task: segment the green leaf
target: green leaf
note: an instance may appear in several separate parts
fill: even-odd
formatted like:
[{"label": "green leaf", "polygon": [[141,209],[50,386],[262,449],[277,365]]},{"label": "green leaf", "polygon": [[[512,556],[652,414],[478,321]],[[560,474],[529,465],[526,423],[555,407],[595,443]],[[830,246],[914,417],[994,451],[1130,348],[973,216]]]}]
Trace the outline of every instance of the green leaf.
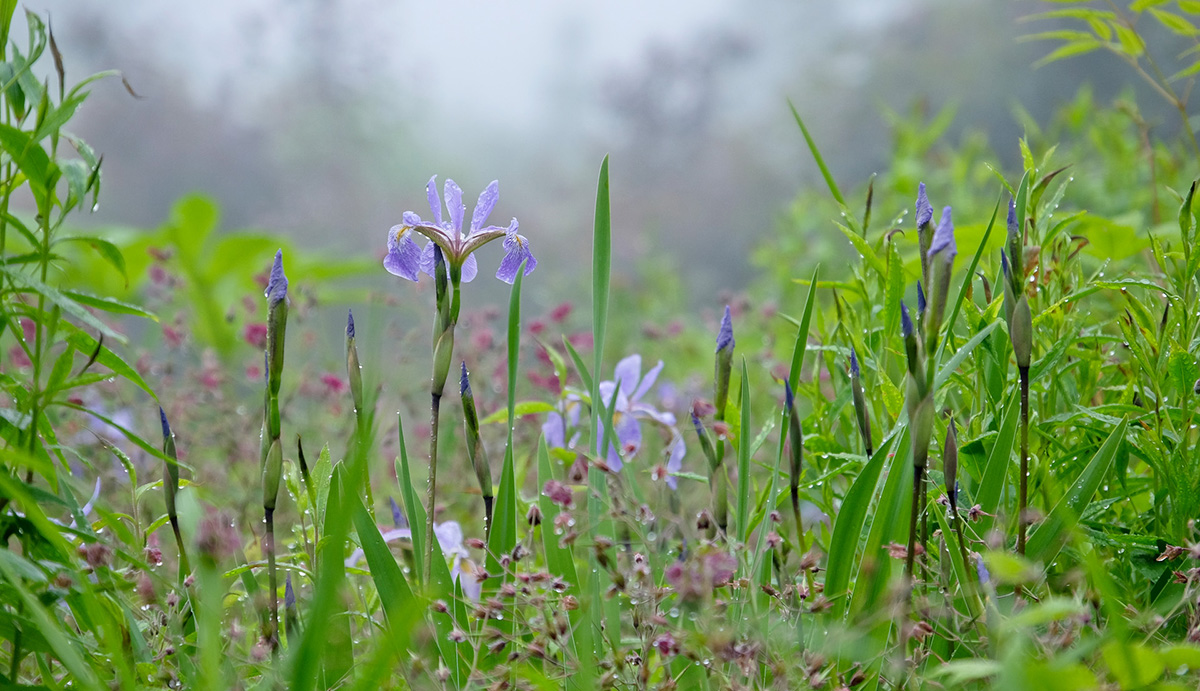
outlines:
[{"label": "green leaf", "polygon": [[147,318],[157,322],[158,318],[152,313],[138,306],[110,298],[106,298],[75,291],[68,290],[63,293],[82,305],[98,309],[115,314],[122,314]]},{"label": "green leaf", "polygon": [[1135,30],[1119,22],[1111,22],[1112,25],[1117,35],[1122,51],[1133,57],[1139,57],[1145,53],[1145,45],[1142,39]]},{"label": "green leaf", "polygon": [[520,336],[520,298],[523,279],[523,270],[519,270],[511,290],[508,313],[507,346],[508,401],[507,414],[508,430],[506,447],[492,523],[489,529],[486,568],[488,573],[505,580],[505,573],[499,562],[499,557],[510,554],[517,544],[517,505],[514,463],[515,453],[514,446],[515,394]]},{"label": "green leaf", "polygon": [[854,480],[836,516],[829,551],[828,568],[825,581],[825,596],[835,603],[831,611],[837,619],[843,618],[849,607],[848,587],[851,573],[856,560],[857,548],[862,535],[866,518],[871,507],[879,477],[888,456],[908,441],[907,427],[899,427],[899,432],[881,444],[873,456]]},{"label": "green leaf", "polygon": [[750,496],[751,475],[750,470],[751,443],[749,438],[751,419],[751,398],[746,361],[743,357],[741,370],[740,421],[739,429],[745,433],[738,436],[737,443],[738,469],[737,488],[737,504],[736,509],[738,542],[745,544],[749,534]]},{"label": "green leaf", "polygon": [[29,292],[42,295],[65,312],[91,328],[120,343],[126,343],[127,339],[97,318],[80,303],[56,289],[27,274],[13,270],[8,267],[0,265],[0,273],[4,274],[14,286],[23,292]]},{"label": "green leaf", "polygon": [[1191,392],[1197,379],[1200,379],[1200,368],[1197,367],[1195,359],[1191,354],[1181,348],[1175,347],[1172,351],[1168,361],[1168,368],[1173,382],[1180,393]]},{"label": "green leaf", "polygon": [[876,273],[880,277],[886,277],[888,272],[884,264],[878,257],[869,244],[856,232],[839,223],[836,224],[839,229],[847,238],[866,262]]},{"label": "green leaf", "polygon": [[847,206],[845,201],[833,177],[825,163],[816,145],[794,105],[789,99],[788,104],[810,151],[820,171],[831,194],[843,209]]},{"label": "green leaf", "polygon": [[1114,641],[1104,646],[1101,651],[1105,663],[1122,689],[1134,689],[1143,687],[1159,679],[1166,668],[1159,654],[1146,646],[1137,643]]},{"label": "green leaf", "polygon": [[934,391],[940,390],[962,363],[981,342],[996,328],[1003,322],[998,320],[990,323],[978,332],[962,346],[953,355],[938,371],[935,378]]},{"label": "green leaf", "polygon": [[67,342],[74,346],[79,352],[89,355],[96,353],[94,362],[107,368],[115,374],[129,381],[139,387],[157,401],[157,396],[140,375],[137,370],[106,346],[101,345],[98,341],[85,331],[76,330],[67,336]]},{"label": "green leaf", "polygon": [[[808,336],[817,288],[819,287],[817,280],[820,268],[819,264],[814,270],[805,302],[804,310],[797,326],[796,340],[794,345],[789,372],[789,380],[794,387],[799,380],[803,360],[807,347]],[[781,430],[787,430],[786,420],[781,425]]]},{"label": "green leaf", "polygon": [[1123,418],[1104,442],[1064,497],[1060,499],[1045,520],[1038,524],[1029,538],[1026,554],[1032,558],[1048,563],[1056,556],[1069,531],[1076,525],[1079,516],[1107,474],[1123,440],[1129,419]]},{"label": "green leaf", "polygon": [[415,624],[421,617],[422,609],[417,602],[392,553],[366,509],[357,496],[350,498],[353,503],[352,511],[355,528],[387,619],[393,649],[407,650],[409,635]]},{"label": "green leaf", "polygon": [[[516,404],[513,417],[518,417],[549,412],[555,409],[555,405],[542,401],[524,401]],[[480,420],[480,424],[493,424],[510,420],[509,409],[506,407],[500,409]]]},{"label": "green leaf", "polygon": [[1088,38],[1067,43],[1056,49],[1046,56],[1034,63],[1033,67],[1036,69],[1059,60],[1088,53],[1105,46],[1107,44],[1094,38]]},{"label": "green leaf", "polygon": [[121,249],[111,242],[98,237],[90,236],[73,236],[59,239],[55,244],[63,242],[73,242],[88,245],[103,259],[120,273],[127,287],[128,285],[128,274],[125,259]]},{"label": "green leaf", "polygon": [[1012,465],[1012,456],[1020,415],[1020,408],[1016,395],[1012,395],[1003,408],[1004,412],[999,431],[983,469],[974,501],[984,513],[976,527],[976,534],[987,535],[994,520],[992,516],[997,513],[1009,470]]},{"label": "green leaf", "polygon": [[1193,37],[1200,33],[1200,31],[1185,18],[1169,12],[1155,8],[1150,8],[1150,13],[1161,23],[1172,32],[1185,37]]}]

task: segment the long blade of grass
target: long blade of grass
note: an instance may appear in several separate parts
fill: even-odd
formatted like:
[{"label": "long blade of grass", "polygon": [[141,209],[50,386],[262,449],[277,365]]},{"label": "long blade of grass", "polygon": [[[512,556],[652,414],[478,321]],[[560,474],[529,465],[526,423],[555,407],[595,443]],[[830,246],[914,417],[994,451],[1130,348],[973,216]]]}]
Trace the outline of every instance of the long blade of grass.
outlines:
[{"label": "long blade of grass", "polygon": [[751,396],[749,386],[747,365],[743,357],[741,371],[740,422],[737,452],[738,457],[737,504],[736,510],[738,542],[745,544],[749,534],[750,498],[751,475],[750,470],[751,440],[749,435],[751,428]]},{"label": "long blade of grass", "polygon": [[[517,517],[514,462],[513,435],[515,420],[515,397],[520,336],[520,296],[524,270],[523,265],[518,271],[511,290],[508,318],[507,339],[508,410],[507,419],[507,442],[491,530],[489,535],[486,568],[488,573],[503,580],[503,571],[498,560],[500,556],[510,554],[517,542],[516,525]],[[510,626],[513,619],[508,619]]]},{"label": "long blade of grass", "polygon": [[[607,325],[611,271],[611,223],[608,157],[604,157],[598,178],[593,232],[592,293],[592,329],[594,356],[591,395],[591,427],[593,448],[603,455],[607,447],[597,436],[602,404],[599,392],[599,379],[603,364],[603,353]],[[603,582],[594,556],[589,556],[591,576],[587,585],[588,618],[594,643],[593,652],[599,660],[604,656],[604,620],[609,604],[616,605],[616,600],[603,601],[600,594]],[[594,535],[613,539],[612,521],[604,517],[609,502],[607,479],[602,471],[592,466],[588,474],[588,484],[591,494],[587,502],[589,519]],[[614,641],[620,641],[619,617],[615,631],[609,626],[607,631]]]},{"label": "long blade of grass", "polygon": [[[810,151],[833,197],[843,208],[847,206],[843,196],[808,130],[793,103],[789,99],[788,104]],[[851,216],[846,216],[849,221]]]},{"label": "long blade of grass", "polygon": [[[396,462],[397,476],[401,492],[401,499],[410,525],[419,526],[424,525],[424,512],[418,500],[412,481],[409,461],[404,436],[402,414],[397,413],[399,456]],[[425,551],[424,546],[424,531],[417,529],[412,531],[414,571],[418,578],[424,573],[423,564]],[[422,515],[418,521],[418,511]]]},{"label": "long blade of grass", "polygon": [[935,377],[935,391],[940,390],[962,363],[971,353],[1001,322],[997,320],[987,325],[955,352],[948,362],[939,369]]},{"label": "long blade of grass", "polygon": [[1066,494],[1058,502],[1044,521],[1038,524],[1029,538],[1027,554],[1030,558],[1049,562],[1056,556],[1071,529],[1077,524],[1079,515],[1089,502],[1108,472],[1125,435],[1129,419],[1123,418],[1104,442]]}]

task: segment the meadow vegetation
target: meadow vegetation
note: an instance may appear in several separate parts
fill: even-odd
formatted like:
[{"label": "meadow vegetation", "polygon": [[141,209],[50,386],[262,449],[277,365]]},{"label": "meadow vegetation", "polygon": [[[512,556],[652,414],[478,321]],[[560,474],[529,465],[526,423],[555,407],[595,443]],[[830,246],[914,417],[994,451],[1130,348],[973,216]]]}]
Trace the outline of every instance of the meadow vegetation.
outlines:
[{"label": "meadow vegetation", "polygon": [[[1118,54],[1180,114],[1181,127],[1147,124],[1131,95],[1102,105],[1083,87],[1048,124],[1026,119],[1012,170],[980,134],[947,141],[950,114],[892,118],[896,146],[885,171],[844,191],[827,169],[797,101],[791,112],[826,188],[802,191],[752,257],[758,280],[719,305],[687,306],[677,276],[649,264],[629,282],[613,281],[613,249],[630,235],[608,186],[621,161],[600,163],[590,257],[568,266],[535,257],[539,229],[486,223],[500,200],[496,183],[485,187],[471,213],[452,179],[398,192],[397,223],[358,259],[338,261],[259,232],[220,232],[217,206],[200,196],[182,199],[159,229],[79,234],[75,221],[101,198],[102,158],[68,128],[98,75],[70,86],[45,20],[0,1],[0,531],[0,684],[7,688],[454,688],[921,688],[1188,689],[1200,685],[1200,365],[1200,205],[1186,89],[1200,62],[1160,68],[1138,36],[1138,21],[1154,21],[1194,41],[1200,3],[1138,1],[1124,8],[1065,2],[1040,19],[1079,23],[1033,37],[1056,41],[1050,60],[1101,48]],[[538,286],[556,275],[588,275],[585,300],[563,301]]]}]

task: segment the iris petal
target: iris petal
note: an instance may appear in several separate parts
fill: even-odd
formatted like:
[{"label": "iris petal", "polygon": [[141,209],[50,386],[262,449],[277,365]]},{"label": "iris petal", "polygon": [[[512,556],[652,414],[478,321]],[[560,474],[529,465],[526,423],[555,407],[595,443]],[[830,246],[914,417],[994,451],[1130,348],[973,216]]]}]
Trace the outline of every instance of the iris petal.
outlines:
[{"label": "iris petal", "polygon": [[390,273],[416,282],[422,266],[422,252],[412,238],[411,228],[398,225],[389,230],[388,243],[388,253],[384,260],[384,267]]},{"label": "iris petal", "polygon": [[467,283],[473,280],[476,276],[478,272],[477,260],[473,254],[467,256],[462,265],[461,280],[463,283]]},{"label": "iris petal", "polygon": [[435,224],[440,227],[442,226],[442,220],[441,201],[438,195],[436,187],[436,174],[428,182],[426,186],[427,196],[428,201],[433,217]]},{"label": "iris petal", "polygon": [[449,219],[454,232],[453,236],[457,238],[461,235],[462,223],[465,212],[465,206],[462,200],[462,190],[453,180],[447,179],[444,186],[444,194],[446,206],[449,213]]},{"label": "iris petal", "polygon": [[497,278],[512,285],[523,261],[525,264],[524,276],[528,276],[536,267],[537,261],[530,251],[528,241],[524,236],[517,234],[518,223],[514,217],[509,227],[503,245],[506,253],[496,274]]},{"label": "iris petal", "polygon": [[470,234],[479,231],[494,207],[498,199],[498,181],[493,180],[480,195],[473,212],[472,221],[470,227]]}]

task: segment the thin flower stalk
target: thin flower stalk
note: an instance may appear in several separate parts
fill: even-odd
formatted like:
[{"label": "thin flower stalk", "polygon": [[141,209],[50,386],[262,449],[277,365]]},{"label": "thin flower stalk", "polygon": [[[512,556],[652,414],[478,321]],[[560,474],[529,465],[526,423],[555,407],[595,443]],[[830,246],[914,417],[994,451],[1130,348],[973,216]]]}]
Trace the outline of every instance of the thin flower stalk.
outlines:
[{"label": "thin flower stalk", "polygon": [[266,290],[268,302],[268,334],[265,354],[266,358],[267,386],[263,428],[264,453],[261,464],[263,506],[266,531],[264,538],[264,551],[267,555],[269,588],[268,593],[270,616],[264,631],[264,639],[273,652],[277,652],[279,641],[278,581],[277,575],[274,529],[274,516],[282,471],[282,453],[279,396],[284,360],[284,347],[288,312],[287,279],[283,269],[281,249],[276,255]]},{"label": "thin flower stalk", "polygon": [[1018,368],[1020,392],[1020,458],[1017,513],[1018,517],[1017,550],[1020,555],[1025,555],[1027,524],[1029,451],[1028,446],[1030,366],[1032,346],[1032,316],[1024,288],[1024,272],[1022,231],[1019,224],[1015,200],[1010,200],[1007,223],[1008,229],[1007,246],[1010,258],[1002,250],[1001,259],[1005,282],[1005,307],[1011,341]]},{"label": "thin flower stalk", "polygon": [[[736,344],[732,327],[731,309],[726,305],[717,338],[714,371],[714,420],[723,427],[725,420],[734,349]],[[728,510],[726,476],[723,466],[725,451],[724,437],[718,436],[710,466],[710,485],[716,488],[714,500],[714,513],[718,526],[723,533],[726,529],[728,522]]]},{"label": "thin flower stalk", "polygon": [[[801,515],[799,486],[803,470],[803,434],[798,412],[795,407],[794,396],[789,382],[785,379],[785,400],[788,421],[789,457],[789,491],[798,547],[802,563],[807,550],[804,528]],[[805,579],[810,593],[815,592],[813,578],[811,569],[805,568]]]}]

